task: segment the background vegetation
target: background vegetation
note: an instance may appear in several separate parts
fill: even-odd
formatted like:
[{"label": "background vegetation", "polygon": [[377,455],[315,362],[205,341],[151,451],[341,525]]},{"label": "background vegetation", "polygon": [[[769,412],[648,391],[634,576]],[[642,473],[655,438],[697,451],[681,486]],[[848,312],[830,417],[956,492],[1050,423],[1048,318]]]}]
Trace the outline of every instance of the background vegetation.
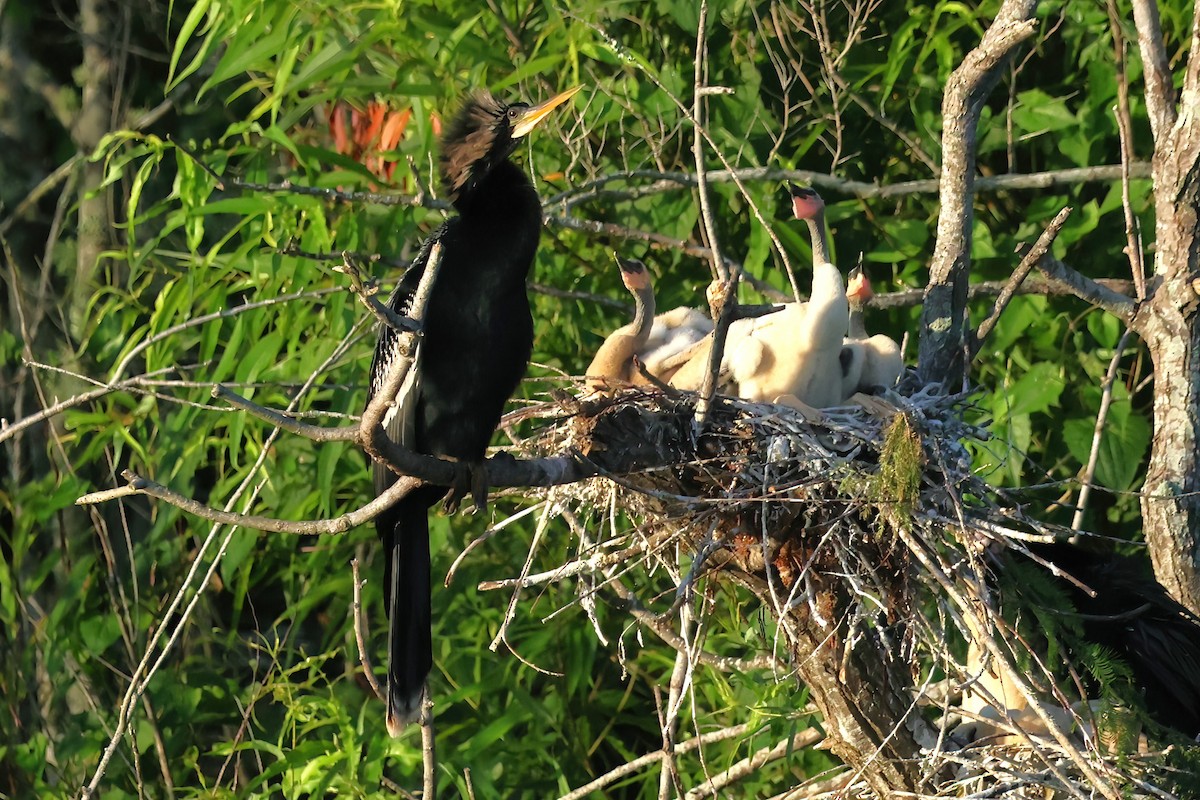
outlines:
[{"label": "background vegetation", "polygon": [[[536,351],[524,397],[546,392],[561,373],[579,373],[604,335],[625,318],[625,299],[608,252],[644,257],[656,275],[660,306],[700,305],[708,280],[694,187],[672,175],[695,172],[691,128],[676,101],[691,106],[698,6],[690,0],[570,3],[216,0],[189,3],[6,0],[0,37],[0,193],[6,299],[0,336],[0,415],[11,423],[97,387],[108,389],[10,437],[0,452],[0,647],[0,797],[73,796],[94,779],[106,796],[362,796],[418,784],[417,732],[393,742],[361,677],[352,631],[350,558],[361,555],[373,655],[382,652],[381,568],[369,525],[343,536],[305,538],[213,527],[162,504],[131,500],[85,512],[72,505],[81,494],[118,485],[126,468],[214,505],[291,519],[332,517],[365,502],[371,485],[361,452],[279,434],[210,397],[217,381],[268,405],[336,423],[361,411],[373,338],[371,322],[334,268],[345,250],[361,255],[385,286],[445,213],[433,179],[438,125],[472,87],[535,100],[576,82],[586,86],[571,108],[516,155],[535,178],[549,217],[535,271]],[[881,291],[924,286],[933,239],[942,88],[999,3],[711,2],[707,84],[734,90],[709,99],[707,166],[807,171],[826,199],[839,263],[865,262]],[[526,556],[536,516],[513,522],[462,561],[450,589],[434,591],[435,672],[442,790],[478,796],[555,797],[662,745],[658,712],[675,654],[609,601],[595,610],[603,645],[584,611],[558,588],[525,598],[503,649],[490,650],[508,595],[478,591],[479,581],[515,575]],[[1116,320],[1073,299],[1025,295],[1012,304],[973,370],[980,415],[995,436],[976,456],[980,471],[1063,523],[1089,452],[1103,376],[1123,331]],[[985,177],[1118,163],[1121,151],[1115,118],[1118,78],[1109,13],[1092,0],[1042,7],[1038,32],[991,96],[980,123],[979,170]],[[1092,278],[1126,275],[1120,185],[1109,172],[1036,189],[982,189],[975,199],[974,278],[1006,279],[1018,244],[1033,240],[1064,205],[1075,207],[1053,253]],[[702,667],[682,727],[695,733],[745,726],[681,765],[684,788],[811,724],[804,693],[786,675],[762,667],[729,673]],[[1139,537],[1138,495],[1150,435],[1147,363],[1132,341],[1120,370],[1084,527],[1127,540]],[[732,182],[713,182],[720,249],[775,289],[787,286],[765,232]],[[711,636],[742,643],[748,658],[771,647],[770,621],[731,588],[712,595]],[[737,794],[768,797],[835,764],[823,751],[801,750],[747,776]],[[745,184],[795,262],[808,259],[806,239],[791,225],[778,174],[755,173]],[[440,519],[433,528],[436,575],[444,574],[462,548],[521,501],[498,501],[488,517]],[[132,674],[163,658],[111,760],[98,769]],[[1178,0],[1160,7],[1169,48],[1185,57],[1191,9]],[[873,328],[914,338],[918,309],[910,304],[871,313]],[[633,771],[605,795],[657,797],[659,772]],[[534,563],[559,564],[573,543],[549,530]],[[1150,154],[1146,109],[1133,97],[1134,154]],[[1153,230],[1147,181],[1132,182],[1132,201],[1144,231]],[[340,200],[282,189],[282,183],[373,195]],[[1122,3],[1116,8],[1126,41],[1137,39]]]}]

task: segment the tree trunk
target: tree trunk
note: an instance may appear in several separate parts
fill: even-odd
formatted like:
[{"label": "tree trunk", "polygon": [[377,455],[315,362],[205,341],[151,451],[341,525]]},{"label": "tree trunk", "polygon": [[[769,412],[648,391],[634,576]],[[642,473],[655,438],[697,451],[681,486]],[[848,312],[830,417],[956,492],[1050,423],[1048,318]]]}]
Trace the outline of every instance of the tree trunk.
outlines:
[{"label": "tree trunk", "polygon": [[[109,26],[102,0],[82,0],[80,7],[80,24],[83,43],[83,82],[81,107],[72,131],[72,137],[79,150],[86,155],[91,154],[109,131],[112,109],[110,95],[111,65],[107,51]],[[96,271],[101,254],[109,245],[109,219],[106,196],[101,189],[104,177],[103,163],[84,160],[80,168],[77,267],[72,285],[69,318],[73,335],[80,340],[86,335],[86,309],[93,292]]]},{"label": "tree trunk", "polygon": [[1191,114],[1182,114],[1171,130],[1160,137],[1154,159],[1156,222],[1156,252],[1152,298],[1134,323],[1147,345],[1154,365],[1154,438],[1141,502],[1145,533],[1157,578],[1176,599],[1200,614],[1200,454],[1197,450],[1200,419],[1200,328],[1194,321],[1200,298],[1200,228],[1197,213],[1200,191],[1197,172],[1200,167],[1200,121]]}]

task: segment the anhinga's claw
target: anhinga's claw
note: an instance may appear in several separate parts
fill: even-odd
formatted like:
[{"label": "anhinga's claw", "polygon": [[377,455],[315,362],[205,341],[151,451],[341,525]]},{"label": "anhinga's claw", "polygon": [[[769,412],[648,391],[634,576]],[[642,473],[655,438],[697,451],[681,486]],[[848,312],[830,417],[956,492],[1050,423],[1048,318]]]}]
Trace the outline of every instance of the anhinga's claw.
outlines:
[{"label": "anhinga's claw", "polygon": [[470,464],[465,462],[455,461],[455,477],[443,500],[442,507],[444,513],[451,515],[457,513],[462,499],[473,486],[473,471]]},{"label": "anhinga's claw", "polygon": [[487,511],[489,483],[487,468],[483,462],[471,466],[471,495],[474,506],[473,513]]},{"label": "anhinga's claw", "polygon": [[443,511],[448,514],[456,514],[463,498],[469,494],[473,504],[472,513],[486,511],[489,485],[486,463],[455,462],[456,476],[443,502]]}]

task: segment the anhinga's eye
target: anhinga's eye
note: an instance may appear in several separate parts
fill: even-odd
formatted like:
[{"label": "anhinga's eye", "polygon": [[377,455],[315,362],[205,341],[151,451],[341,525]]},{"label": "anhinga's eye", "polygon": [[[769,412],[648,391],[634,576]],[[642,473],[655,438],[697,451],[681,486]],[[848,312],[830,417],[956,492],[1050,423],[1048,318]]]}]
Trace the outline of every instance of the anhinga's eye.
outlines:
[{"label": "anhinga's eye", "polygon": [[515,120],[518,116],[518,110],[514,107],[510,107],[507,111],[507,115],[510,120]]}]

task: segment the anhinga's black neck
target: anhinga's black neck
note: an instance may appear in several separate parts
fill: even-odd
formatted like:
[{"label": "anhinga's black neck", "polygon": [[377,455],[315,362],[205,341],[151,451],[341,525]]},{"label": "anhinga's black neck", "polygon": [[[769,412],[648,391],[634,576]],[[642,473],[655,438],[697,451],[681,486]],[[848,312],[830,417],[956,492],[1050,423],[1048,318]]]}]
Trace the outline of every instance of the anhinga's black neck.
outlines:
[{"label": "anhinga's black neck", "polygon": [[481,223],[489,219],[497,221],[507,221],[511,224],[541,225],[541,205],[533,185],[523,170],[505,158],[490,168],[486,174],[476,179],[452,196],[451,201],[457,212],[465,218],[480,218]]}]

